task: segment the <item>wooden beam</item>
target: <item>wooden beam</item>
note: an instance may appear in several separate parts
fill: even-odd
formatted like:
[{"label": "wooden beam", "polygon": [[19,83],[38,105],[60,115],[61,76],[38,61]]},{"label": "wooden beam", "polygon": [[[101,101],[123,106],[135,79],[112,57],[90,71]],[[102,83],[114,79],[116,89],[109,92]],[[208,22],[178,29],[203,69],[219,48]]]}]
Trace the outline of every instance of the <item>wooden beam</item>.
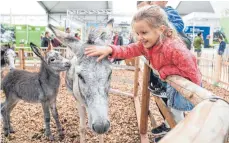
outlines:
[{"label": "wooden beam", "polygon": [[216,100],[212,99],[210,100],[206,100],[197,105],[188,115],[183,121],[182,121],[171,131],[159,142],[161,143],[224,143],[229,142],[229,120],[228,122],[229,116],[229,104],[222,100]]},{"label": "wooden beam", "polygon": [[140,121],[141,111],[140,107],[141,107],[138,95],[137,97],[134,97],[134,100],[136,112],[137,120],[139,130],[140,132]]},{"label": "wooden beam", "polygon": [[172,114],[171,113],[162,100],[162,99],[156,96],[154,96],[155,101],[160,111],[161,111],[162,115],[168,123],[171,128],[174,128],[176,125],[176,123],[174,119],[173,118]]},{"label": "wooden beam", "polygon": [[206,99],[212,98],[217,96],[214,95],[214,94],[207,90],[184,78],[179,76],[174,75],[172,76],[167,77],[166,82],[176,89],[178,92],[195,105],[196,105],[202,101]]},{"label": "wooden beam", "polygon": [[141,119],[140,126],[140,132],[141,134],[145,134],[147,133],[148,121],[148,114],[149,108],[150,94],[148,89],[149,81],[150,69],[147,64],[144,64],[143,81],[142,97],[141,112],[141,117],[140,121]]},{"label": "wooden beam", "polygon": [[149,141],[148,134],[140,134],[141,143],[149,143]]},{"label": "wooden beam", "polygon": [[113,89],[111,88],[109,91],[109,93],[114,94],[121,95],[133,98],[134,97],[133,94],[125,92],[119,91],[121,90]]},{"label": "wooden beam", "polygon": [[[140,132],[140,122],[141,112],[141,108],[139,107],[141,107],[140,103],[139,98],[138,96],[135,96],[134,99],[135,108],[136,112],[137,120],[139,131]],[[149,141],[147,133],[146,134],[142,134],[140,133],[140,135],[141,143],[149,143]]]},{"label": "wooden beam", "polygon": [[222,62],[222,56],[221,56],[217,54],[215,64],[215,69],[216,69],[214,74],[215,74],[214,78],[215,76],[214,81],[215,83],[219,82],[219,81],[221,77]]},{"label": "wooden beam", "polygon": [[134,71],[135,69],[135,67],[133,66],[120,65],[112,64],[112,69],[117,69],[121,70],[119,69],[124,70],[129,70]]},{"label": "wooden beam", "polygon": [[149,117],[151,122],[151,126],[152,128],[156,128],[157,126],[156,121],[152,113],[151,112],[150,110],[149,113]]},{"label": "wooden beam", "polygon": [[139,76],[139,69],[140,71],[139,66],[139,57],[138,57],[136,58],[135,59],[135,71],[134,76],[135,74],[134,81],[134,96],[136,97],[138,94],[138,90],[139,82],[138,84]]},{"label": "wooden beam", "polygon": [[24,48],[20,49],[20,68],[24,70],[25,68],[25,62],[24,49],[22,49]]}]

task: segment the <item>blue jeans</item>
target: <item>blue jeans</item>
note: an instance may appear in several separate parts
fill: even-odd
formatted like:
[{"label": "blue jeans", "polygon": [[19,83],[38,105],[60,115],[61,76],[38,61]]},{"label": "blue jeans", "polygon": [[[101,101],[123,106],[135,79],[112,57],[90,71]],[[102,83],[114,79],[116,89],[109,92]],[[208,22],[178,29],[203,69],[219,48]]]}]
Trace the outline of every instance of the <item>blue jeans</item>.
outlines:
[{"label": "blue jeans", "polygon": [[189,111],[193,109],[194,107],[194,105],[184,97],[174,88],[168,84],[167,85],[166,94],[168,98],[168,106],[177,110],[184,111]]}]

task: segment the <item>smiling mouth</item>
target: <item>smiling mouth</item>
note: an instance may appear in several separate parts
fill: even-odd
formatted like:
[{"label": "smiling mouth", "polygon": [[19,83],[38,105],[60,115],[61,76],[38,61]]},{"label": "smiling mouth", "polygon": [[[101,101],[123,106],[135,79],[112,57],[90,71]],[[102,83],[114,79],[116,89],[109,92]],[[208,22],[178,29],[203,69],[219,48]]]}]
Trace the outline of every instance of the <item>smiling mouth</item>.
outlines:
[{"label": "smiling mouth", "polygon": [[143,44],[146,44],[148,42],[146,41],[142,41]]}]

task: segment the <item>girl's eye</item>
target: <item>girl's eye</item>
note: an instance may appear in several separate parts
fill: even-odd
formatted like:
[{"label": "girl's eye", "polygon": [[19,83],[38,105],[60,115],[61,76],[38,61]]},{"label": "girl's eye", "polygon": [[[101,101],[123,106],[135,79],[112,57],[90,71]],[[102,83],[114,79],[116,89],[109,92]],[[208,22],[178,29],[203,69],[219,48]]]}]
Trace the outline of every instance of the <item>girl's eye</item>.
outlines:
[{"label": "girl's eye", "polygon": [[142,32],[142,34],[147,34],[147,32]]}]

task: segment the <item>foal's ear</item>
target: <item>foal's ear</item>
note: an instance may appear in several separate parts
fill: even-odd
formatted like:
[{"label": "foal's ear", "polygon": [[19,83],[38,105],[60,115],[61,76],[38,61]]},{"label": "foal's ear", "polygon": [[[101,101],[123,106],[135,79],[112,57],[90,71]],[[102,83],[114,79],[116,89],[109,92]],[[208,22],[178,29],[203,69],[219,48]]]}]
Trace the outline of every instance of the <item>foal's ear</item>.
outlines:
[{"label": "foal's ear", "polygon": [[37,56],[43,60],[43,56],[40,49],[34,44],[33,44],[31,41],[30,46],[32,50]]}]

